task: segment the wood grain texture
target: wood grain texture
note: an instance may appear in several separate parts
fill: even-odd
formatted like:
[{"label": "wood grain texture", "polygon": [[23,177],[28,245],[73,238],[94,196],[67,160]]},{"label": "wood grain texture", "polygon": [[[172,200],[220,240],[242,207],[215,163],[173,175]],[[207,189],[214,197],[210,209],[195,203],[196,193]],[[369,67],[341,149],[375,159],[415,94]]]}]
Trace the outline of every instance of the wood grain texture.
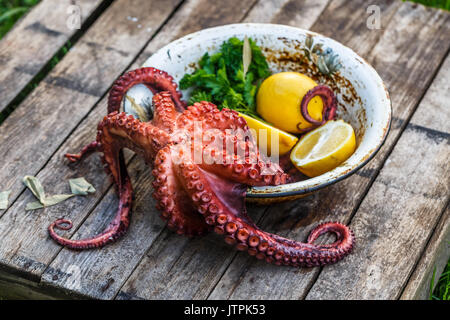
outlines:
[{"label": "wood grain texture", "polygon": [[[113,298],[143,257],[148,249],[164,228],[165,224],[160,218],[151,195],[152,191],[150,180],[151,176],[146,165],[139,159],[134,159],[129,167],[132,174],[135,178],[133,182],[136,193],[134,203],[131,226],[126,236],[114,244],[98,250],[76,252],[64,249],[56,257],[42,275],[41,282],[49,286],[60,288],[88,297],[107,299]],[[152,40],[131,68],[137,68],[143,59],[148,57],[148,51],[161,46],[182,35],[191,22],[195,27],[202,18],[197,9],[204,8],[206,3],[210,3],[208,7],[211,12],[220,11],[221,2],[199,1],[195,0],[184,3],[169,21]],[[95,208],[93,212],[89,212],[96,204],[91,203],[76,209],[54,211],[74,219],[74,225],[80,229],[68,234],[74,238],[79,238],[93,235],[103,229],[115,212],[117,201],[114,190],[110,190]],[[101,119],[106,101],[102,101],[75,132],[68,139],[69,143],[64,145],[63,149],[77,148],[80,141],[87,142],[94,137],[96,122]],[[212,21],[210,26],[240,21],[254,1],[236,1],[229,6],[233,9],[219,19]],[[88,164],[82,164],[80,168],[75,167],[73,172],[80,171],[83,175],[94,166],[98,168],[89,173],[88,177],[99,176],[100,181],[105,175],[97,172],[102,169],[98,161],[88,160]],[[51,171],[54,166],[61,167],[63,163],[51,163],[47,168]],[[81,275],[80,283],[73,280],[77,275]],[[183,237],[175,236],[181,241],[190,241]],[[49,223],[48,219],[41,228],[45,229],[45,225]],[[104,193],[105,188],[101,187],[100,194]],[[69,270],[77,270],[76,274]],[[94,180],[102,186],[101,182]],[[172,259],[170,254],[167,259]]]},{"label": "wood grain texture", "polygon": [[10,30],[0,42],[0,59],[2,66],[0,70],[0,113],[19,94],[29,82],[57,52],[78,30],[68,28],[67,23],[69,15],[67,11],[70,5],[76,4],[81,10],[81,24],[83,24],[95,10],[102,4],[103,0],[43,0],[37,5],[23,18],[17,22],[12,30]]},{"label": "wood grain texture", "polygon": [[[121,0],[114,2],[70,52],[64,58],[32,94],[0,127],[0,149],[6,165],[0,172],[1,189],[12,189],[11,202],[18,198],[0,219],[0,262],[18,272],[25,272],[27,277],[38,278],[61,248],[47,237],[46,227],[53,219],[67,214],[79,223],[98,201],[97,197],[76,198],[63,204],[68,206],[67,211],[61,211],[62,205],[37,211],[24,211],[25,206],[32,198],[30,191],[22,192],[24,188],[20,179],[26,174],[37,175],[50,195],[67,190],[67,178],[84,174],[95,185],[101,197],[108,185],[97,163],[84,172],[66,168],[62,156],[64,152],[73,151],[94,139],[96,126],[100,118],[92,119],[88,130],[82,132],[86,135],[73,136],[71,143],[53,157],[46,168],[40,171],[61,144],[98,101],[112,83],[133,60],[179,1],[173,1],[171,7],[166,0]],[[139,28],[137,23],[127,17],[138,17],[143,25]],[[106,113],[106,108],[104,104],[99,111],[102,116]],[[75,218],[76,211],[81,213]]]},{"label": "wood grain texture", "polygon": [[[70,135],[60,128],[54,136],[52,128],[29,129],[22,136],[22,140],[37,133],[36,144],[53,150],[37,160],[40,167],[25,161],[24,168],[42,168],[39,177],[49,189],[49,193],[65,191],[67,179],[83,175],[97,187],[97,193],[88,197],[78,197],[39,212],[24,212],[24,205],[33,198],[28,191],[24,192],[0,220],[0,263],[11,272],[27,277],[52,289],[84,297],[127,299],[173,299],[177,298],[290,299],[309,298],[344,297],[343,288],[349,288],[347,297],[399,297],[408,279],[414,288],[415,272],[423,265],[427,271],[434,252],[440,251],[445,223],[438,219],[448,199],[448,167],[443,166],[448,150],[448,135],[441,123],[448,125],[448,118],[420,115],[425,102],[445,114],[445,107],[440,103],[442,94],[436,78],[413,118],[412,124],[407,123],[434,76],[448,50],[449,42],[449,19],[447,13],[396,1],[375,1],[382,9],[382,30],[370,30],[365,27],[367,3],[363,1],[332,1],[328,6],[323,0],[312,6],[310,2],[289,1],[259,2],[253,7],[254,1],[236,1],[223,11],[219,20],[201,21],[208,10],[214,10],[209,1],[193,0],[183,4],[137,59],[132,68],[137,67],[153,52],[177,37],[207,26],[236,22],[246,16],[246,22],[258,19],[308,28],[314,23],[312,29],[347,44],[372,63],[390,88],[394,111],[394,121],[389,139],[377,157],[361,171],[346,180],[301,200],[265,207],[248,206],[250,215],[264,230],[304,241],[311,228],[320,222],[330,220],[350,221],[362,246],[343,262],[323,269],[301,269],[277,267],[256,260],[225,245],[222,238],[212,234],[198,239],[187,239],[165,229],[150,199],[151,188],[147,170],[141,161],[133,159],[130,165],[136,191],[131,229],[123,239],[101,250],[75,252],[60,248],[47,237],[46,226],[61,215],[74,220],[74,228],[68,233],[73,239],[95,234],[105,226],[114,212],[116,197],[95,156],[76,167],[66,167],[60,158],[64,152],[76,150],[94,137],[96,123],[105,111],[104,99],[96,104],[100,98],[91,89],[97,81],[88,74],[87,93],[78,96],[84,85],[77,85],[78,91],[59,89],[65,84],[76,84],[82,81],[62,81],[54,90],[52,81],[47,81],[41,91],[52,90],[46,98],[56,95],[57,102],[67,106],[67,97],[76,96],[70,106],[77,106],[83,98],[88,102],[84,115],[95,104],[95,108]],[[11,163],[17,162],[33,148],[26,144],[27,152],[13,153],[19,140],[3,149]],[[75,114],[74,129],[83,116],[72,110],[46,123],[48,127]],[[422,154],[414,153],[423,142],[435,156],[423,165],[420,161]],[[379,281],[385,288],[378,293],[378,284],[373,277],[381,269],[392,273]],[[381,172],[370,191],[370,186],[405,127],[402,137]],[[52,140],[58,133],[69,137],[53,156],[59,144],[53,147]],[[53,112],[48,108],[30,121],[29,127],[40,125],[38,121]],[[399,264],[400,275],[391,286],[387,282],[393,279],[392,266]],[[353,286],[355,281],[370,289],[361,294]],[[110,73],[100,76],[104,82],[115,79]],[[418,259],[428,243],[423,263]],[[80,75],[74,68],[66,71],[67,77],[74,73]],[[367,258],[376,260],[374,266],[367,266]],[[420,174],[431,173],[426,179],[419,179]],[[420,225],[417,233],[407,228]],[[92,58],[85,53],[84,62]],[[9,128],[16,127],[20,117]],[[318,275],[321,282],[313,285]],[[409,291],[407,286],[403,292],[406,297]],[[431,237],[432,230],[437,230],[436,236]],[[362,201],[366,193],[371,198]],[[432,93],[437,99],[428,98]],[[81,281],[75,280],[81,274]]]},{"label": "wood grain texture", "polygon": [[314,22],[318,18],[330,1],[328,0],[307,1],[297,0],[278,0],[274,1],[261,1],[250,11],[245,20],[245,22],[270,23],[279,23],[294,26],[300,28],[309,29]]},{"label": "wood grain texture", "polygon": [[[394,15],[402,4],[399,0],[379,0],[370,2],[358,0],[347,1],[345,0],[333,0],[329,5],[316,22],[311,29],[326,36],[330,37],[344,44],[352,49],[362,57],[366,58],[373,48],[374,44],[377,43],[387,30],[397,29],[390,22]],[[369,6],[377,6],[380,11],[380,29],[368,29],[367,24],[371,13],[367,11]]]},{"label": "wood grain texture", "polygon": [[[24,189],[21,180],[24,175],[35,175],[44,165],[55,151],[105,93],[112,83],[129,65],[168,16],[179,0],[166,1],[162,0],[145,1],[139,0],[126,1],[122,0],[114,2],[58,64],[27,98],[0,126],[0,154],[2,154],[2,166],[0,172],[0,190],[12,190],[10,197],[10,205]],[[130,20],[129,16],[137,18],[137,22]]]},{"label": "wood grain texture", "polygon": [[[208,235],[200,239],[190,240],[179,236],[168,231],[164,231],[155,241],[142,261],[122,288],[117,297],[119,299],[137,298],[154,299],[178,298],[189,299],[205,299],[212,290],[232,258],[236,255],[235,249],[225,245],[223,239],[213,234]],[[247,205],[251,217],[257,221],[266,208]],[[260,6],[265,6],[267,2],[258,2],[249,13],[245,21],[250,21],[256,16],[255,11],[262,12]],[[311,16],[318,16],[325,6],[317,6],[314,14],[310,6],[306,4]],[[314,21],[309,21],[309,25],[301,18],[302,27],[308,28]],[[272,14],[279,14],[282,7],[276,9],[272,7]],[[152,272],[155,267],[158,271]]]},{"label": "wood grain texture", "polygon": [[[407,284],[401,296],[401,299],[427,299],[429,295],[431,279],[434,269],[436,272],[436,277],[435,284],[437,283],[437,279],[442,272],[450,256],[450,207],[447,206],[434,233]],[[448,104],[446,103],[450,98],[450,58],[448,55],[440,70],[421,103],[421,107],[415,113],[412,123],[428,129],[428,134],[435,139],[442,139],[450,134],[449,131],[443,132],[444,127],[448,130]],[[447,115],[447,116],[429,116],[430,109],[432,115]]]},{"label": "wood grain texture", "polygon": [[[401,119],[406,120],[416,106],[432,79],[448,49],[448,39],[439,39],[436,32],[441,28],[448,29],[448,13],[425,9],[421,6],[416,7],[406,3],[380,1],[374,3],[384,7],[381,16],[383,29],[381,34],[371,35],[380,31],[367,29],[360,19],[367,17],[365,1],[360,1],[358,5],[353,2],[333,1],[321,15],[312,28],[345,44],[349,40],[353,49],[372,62],[381,61],[387,53],[399,59],[383,63],[376,63],[375,67],[389,88],[393,102],[394,115],[401,114]],[[348,222],[353,213],[365,195],[372,179],[378,172],[382,163],[398,137],[402,127],[395,123],[384,146],[376,157],[358,173],[337,184],[320,191],[311,196],[294,202],[270,206],[259,225],[270,232],[274,232],[286,237],[304,241],[312,228],[319,223],[326,221],[336,221]],[[267,266],[242,254],[238,254],[210,296],[211,299],[243,299],[252,297],[258,299],[297,299],[304,298],[319,272],[319,268],[298,270],[288,268],[281,270],[274,266]],[[390,71],[397,63],[402,63],[403,71],[393,75]],[[402,39],[403,45],[391,46],[394,41],[394,34]],[[401,62],[411,56],[416,57],[416,62],[410,60],[407,64]],[[389,51],[380,49],[390,45]],[[419,82],[414,87],[407,83]],[[336,268],[342,271],[339,262]],[[353,36],[346,35],[349,31]],[[434,24],[428,24],[431,19]],[[391,13],[385,15],[383,11]],[[341,17],[348,17],[347,21]]]},{"label": "wood grain texture", "polygon": [[[352,219],[350,226],[355,231],[357,244],[353,254],[336,266],[324,268],[308,295],[307,299],[395,299],[399,298],[416,264],[420,260],[428,242],[446,207],[450,198],[450,166],[448,160],[450,156],[450,113],[441,111],[447,107],[447,102],[450,97],[449,82],[450,68],[450,58],[447,59],[436,78],[414,114],[355,215]],[[450,245],[437,242],[437,246],[444,245],[434,259],[447,261],[450,254]],[[433,259],[425,258],[421,268],[429,269],[427,273],[422,274],[423,279],[429,277],[429,272],[433,267]],[[442,231],[437,233],[439,241],[445,240],[448,224],[448,219],[441,227]],[[425,127],[424,124],[433,124],[432,128]]]},{"label": "wood grain texture", "polygon": [[[234,0],[224,7],[222,1],[193,0],[184,2],[180,9],[180,13],[176,14],[168,21],[166,25],[145,48],[143,52],[138,58],[134,66],[136,68],[140,66],[154,53],[159,49],[172,41],[192,32],[198,31],[204,28],[239,22],[248,12],[257,0],[248,0],[239,2]],[[205,18],[205,9],[222,12],[221,16],[214,19]],[[206,20],[209,24],[204,24]]]},{"label": "wood grain texture", "polygon": [[[129,166],[129,171],[134,187],[135,193],[132,218],[130,228],[124,237],[115,243],[99,250],[76,251],[64,249],[57,256],[42,276],[41,282],[56,287],[63,288],[70,292],[77,292],[86,296],[105,299],[113,298],[127,276],[131,273],[135,266],[139,262],[152,241],[158,236],[165,224],[155,209],[155,202],[146,186],[151,185],[152,175],[148,167],[141,161],[134,161]],[[72,238],[86,238],[102,232],[108,225],[116,213],[118,202],[117,196],[114,188],[110,188],[108,192],[99,203],[77,231]],[[85,215],[90,211],[84,211],[81,215]],[[101,167],[98,160],[97,167]]]},{"label": "wood grain texture", "polygon": [[[441,275],[445,268],[450,257],[450,208],[449,205],[442,215],[441,219],[434,231],[432,237],[429,242],[415,269],[401,295],[400,300],[427,300],[430,296],[430,291],[432,292],[436,286],[439,280],[439,275]],[[431,283],[433,275],[435,275],[434,286],[431,288]]]}]

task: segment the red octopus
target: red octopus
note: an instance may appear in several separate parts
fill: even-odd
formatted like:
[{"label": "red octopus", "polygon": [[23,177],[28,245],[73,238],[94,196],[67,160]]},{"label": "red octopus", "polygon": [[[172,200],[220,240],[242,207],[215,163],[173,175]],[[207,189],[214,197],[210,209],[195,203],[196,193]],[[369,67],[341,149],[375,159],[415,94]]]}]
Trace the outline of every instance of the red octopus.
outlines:
[{"label": "red octopus", "polygon": [[[49,234],[57,243],[72,249],[83,249],[103,246],[114,241],[126,232],[129,225],[132,201],[132,187],[121,148],[128,148],[143,156],[148,164],[153,166],[154,197],[157,201],[157,208],[170,227],[180,234],[191,236],[200,235],[212,230],[225,237],[227,243],[258,258],[281,265],[301,267],[319,266],[337,262],[352,250],[354,239],[352,232],[344,225],[335,222],[321,224],[312,231],[305,244],[265,232],[258,228],[246,214],[245,199],[247,186],[279,185],[289,182],[290,178],[279,165],[270,161],[260,154],[244,120],[237,112],[226,109],[219,111],[215,105],[209,102],[196,103],[186,108],[173,78],[164,72],[153,68],[143,68],[126,73],[115,82],[110,93],[108,107],[109,114],[99,123],[96,141],[83,148],[80,154],[66,154],[73,163],[92,151],[103,152],[102,160],[117,186],[120,200],[116,216],[104,232],[92,238],[81,240],[71,240],[56,234],[55,229],[69,230],[72,225],[69,220],[59,219],[49,226]],[[142,122],[130,115],[118,112],[125,93],[134,85],[143,82],[153,93],[153,119],[148,122]],[[313,241],[326,232],[333,232],[337,238],[336,243],[315,245]],[[196,126],[201,129],[200,141],[195,133]],[[196,158],[200,154],[201,162]],[[219,140],[221,147],[216,147]]]}]

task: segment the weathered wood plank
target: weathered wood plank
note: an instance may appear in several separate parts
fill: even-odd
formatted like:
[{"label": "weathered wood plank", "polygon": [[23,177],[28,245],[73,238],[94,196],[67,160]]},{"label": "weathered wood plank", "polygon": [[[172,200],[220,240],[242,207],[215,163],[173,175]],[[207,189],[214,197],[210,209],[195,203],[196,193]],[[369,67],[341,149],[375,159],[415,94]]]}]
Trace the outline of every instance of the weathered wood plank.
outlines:
[{"label": "weathered wood plank", "polygon": [[[224,247],[221,239],[217,239],[212,235],[206,239],[200,239],[196,242],[187,240],[185,245],[185,239],[169,233],[169,239],[161,239],[166,232],[165,230],[155,243],[155,248],[167,250],[166,252],[171,252],[178,250],[186,251],[184,255],[180,252],[171,257],[168,253],[164,254],[160,254],[158,250],[152,247],[147,255],[117,297],[122,298],[133,297],[133,294],[151,298],[156,297],[168,297],[175,296],[180,297],[184,295],[175,292],[175,286],[181,291],[186,288],[187,292],[184,296],[188,296],[197,298],[206,297],[208,292],[212,289],[211,285],[217,282],[218,278],[235,253],[233,249]],[[339,211],[345,209],[345,206],[341,206],[336,212],[336,205],[341,205],[342,189],[334,187],[334,191],[323,193],[325,192],[318,193],[305,202],[295,202],[285,206],[284,216],[290,215],[284,222],[280,216],[272,215],[276,210],[269,211],[270,216],[266,215],[262,225],[272,225],[276,224],[275,228],[285,229],[291,226],[295,229],[298,226],[307,224],[308,225],[316,224],[316,217],[306,213],[312,209],[310,205],[315,203],[319,207],[319,202],[323,202],[323,195],[334,194],[337,200],[331,200],[332,212],[335,214],[342,213],[339,217],[343,217],[345,212]],[[243,297],[254,297],[255,291],[261,289],[259,288],[264,282],[269,290],[273,290],[275,297],[280,294],[280,289],[267,282],[268,277],[275,277],[275,281],[285,285],[286,289],[294,290],[293,298],[300,297],[305,293],[301,290],[294,291],[298,284],[292,281],[298,281],[297,276],[293,277],[279,278],[280,269],[265,265],[261,266],[257,269],[252,268],[248,273],[246,269],[249,264],[245,264],[243,269],[234,268],[235,274],[229,278],[235,286],[239,286],[242,279],[249,278],[246,274],[255,275],[259,274],[261,268],[272,268],[267,276],[265,275],[260,279],[250,278],[248,283],[256,283],[254,291]],[[151,291],[151,285],[156,283],[161,280],[161,276],[168,274],[175,276],[188,273],[195,273],[190,279],[180,278],[171,280],[167,278],[165,284],[170,286],[170,290],[165,291],[164,285],[158,285],[159,289]],[[92,215],[92,224],[86,225],[89,230],[81,230],[85,227],[80,228],[80,234],[91,234],[102,225],[106,222],[101,219],[95,220]],[[160,257],[166,259],[162,264],[162,268],[158,271],[150,275],[150,279],[145,276],[149,272],[145,267],[159,266]],[[102,274],[98,279],[108,280],[108,277],[115,279],[113,273],[116,268],[111,268],[111,273],[106,275]],[[348,199],[352,196],[347,194],[347,203],[354,205],[358,203],[358,199]],[[292,237],[304,238],[308,232],[305,232],[303,237],[298,237],[299,233],[293,230]],[[202,262],[189,261],[189,258],[196,260],[203,258],[208,261]],[[368,179],[373,176],[366,173],[362,176],[357,177]],[[322,203],[320,208],[328,208],[329,203]],[[355,183],[354,191],[361,187],[361,184]],[[263,212],[259,209],[252,212],[257,215]],[[192,284],[200,281],[200,285],[191,288]],[[98,177],[98,172],[91,171],[92,175]],[[81,172],[88,172],[89,168],[82,168]],[[330,219],[330,217],[323,213],[322,218]],[[102,283],[102,286],[107,286],[108,282],[99,282],[94,283]],[[93,268],[91,262],[86,264],[89,268]],[[75,168],[74,174],[79,173],[79,168]],[[62,183],[59,188],[54,188],[59,191],[62,190]],[[303,219],[298,220],[298,214],[302,215]],[[98,261],[107,261],[107,256]],[[266,291],[261,297],[265,295],[272,298]],[[204,274],[207,281],[201,281]],[[94,276],[89,272],[85,272],[90,277]],[[92,166],[97,166],[98,170],[98,163],[94,162]],[[175,258],[177,263],[169,261]],[[211,261],[206,257],[211,254]],[[135,238],[142,240],[141,235]],[[103,212],[101,206],[98,212]],[[254,263],[254,261],[249,259],[249,263]],[[50,217],[47,222],[51,221],[53,217]],[[298,273],[304,271],[293,270]],[[67,269],[61,271],[66,273]],[[115,282],[109,285],[114,286]],[[109,291],[105,296],[110,295]],[[303,206],[298,209],[298,205]],[[282,211],[284,207],[279,207]],[[268,221],[271,217],[273,221]],[[215,251],[211,253],[211,248]],[[426,79],[424,85],[427,85]],[[98,284],[95,290],[98,290]],[[295,283],[294,289],[292,284]],[[65,281],[61,281],[66,285]],[[412,108],[415,106],[408,106]]]},{"label": "weathered wood plank", "polygon": [[[450,156],[450,114],[444,110],[448,107],[447,102],[450,98],[450,58],[447,58],[436,78],[420,104],[385,164],[351,222],[351,227],[355,230],[357,245],[354,253],[339,265],[325,268],[307,296],[308,299],[327,299],[331,298],[354,299],[362,298],[369,299],[395,299],[399,297],[435,228],[450,198],[450,166],[448,160]],[[450,245],[443,244],[443,251],[439,252],[440,256],[428,257],[424,267],[430,271],[434,259],[447,261],[450,254]],[[429,277],[429,272],[419,275],[423,280]],[[443,228],[448,229],[448,220]]]},{"label": "weathered wood plank", "polygon": [[[391,20],[394,16],[402,2],[395,0],[379,0],[374,2],[358,1],[335,0],[330,3],[326,11],[324,11],[320,18],[313,26],[312,30],[330,37],[340,42],[353,49],[355,52],[364,57],[373,49],[374,44],[376,44],[388,28],[392,30]],[[371,11],[367,12],[368,6],[375,6],[379,8],[380,12],[380,29],[369,29],[368,24],[370,24]]]},{"label": "weathered wood plank", "polygon": [[[225,245],[223,239],[213,234],[208,235],[200,239],[191,240],[177,235],[172,232],[165,230],[155,241],[142,261],[127,281],[117,296],[118,299],[140,298],[153,299],[205,299],[214,286],[229,263],[236,253],[234,249]],[[249,13],[245,21],[251,22],[261,17],[261,7],[265,8],[268,2],[259,2]],[[318,16],[325,6],[323,0],[320,6],[313,6],[314,10],[306,2],[302,2],[311,17]],[[288,1],[278,2],[281,6],[279,8],[271,7],[270,14],[283,16],[284,10],[289,10]],[[314,20],[304,20],[300,14],[299,21],[290,20],[293,25],[298,24],[305,28],[310,27]],[[251,215],[260,215],[264,209],[260,207],[251,207],[249,210]],[[267,17],[265,21],[277,22]],[[297,10],[301,11],[301,6],[297,6]]]},{"label": "weathered wood plank", "polygon": [[[4,166],[0,172],[1,189],[12,189],[12,201],[24,190],[21,180],[25,174],[36,175],[72,131],[98,101],[112,83],[133,60],[180,1],[174,0],[170,4],[165,0],[146,1],[142,0],[121,0],[114,2],[70,52],[65,57],[31,95],[5,122],[0,128],[0,152],[3,156]],[[61,248],[48,239],[45,225],[55,218],[60,216],[61,207],[52,207],[39,211],[24,211],[25,204],[32,199],[30,192],[26,190],[0,219],[0,262],[18,271],[23,271],[30,277],[38,277]],[[71,140],[71,149],[60,150],[62,154],[56,154],[50,161],[51,166],[40,172],[38,176],[46,187],[49,194],[55,194],[67,189],[67,178],[83,174],[96,185],[99,191],[96,195],[101,196],[109,185],[104,179],[98,164],[90,162],[91,168],[86,168],[84,172],[66,168],[62,159],[63,152],[73,151],[94,138],[96,125],[99,117],[91,123],[92,131],[87,131],[77,137],[78,141]],[[78,197],[66,202],[71,218],[80,223],[76,218],[81,218],[83,212],[87,213],[99,200],[94,196],[82,198]],[[103,104],[101,114],[105,115],[106,109]],[[140,20],[136,22],[127,17],[135,17]]]},{"label": "weathered wood plank", "polygon": [[426,249],[408,282],[408,283],[401,295],[400,299],[405,300],[424,300],[429,299],[430,294],[430,287],[433,274],[435,272],[435,277],[434,286],[431,291],[433,291],[438,282],[439,276],[444,270],[450,256],[450,207],[447,206],[439,223],[434,232],[432,237],[429,242]]},{"label": "weathered wood plank", "polygon": [[[132,181],[136,192],[131,226],[126,236],[116,243],[99,250],[76,252],[69,250],[62,250],[51,263],[42,276],[41,282],[47,285],[61,288],[87,296],[105,299],[113,298],[139,262],[154,240],[162,231],[165,224],[160,218],[151,195],[152,188],[149,180],[151,176],[147,168],[140,159],[135,159],[129,167],[132,175],[136,176],[137,181]],[[148,45],[145,51],[131,68],[137,68],[144,59],[148,58],[147,51],[152,51],[182,35],[188,30],[192,31],[191,24],[199,28],[208,27],[223,24],[237,22],[244,17],[246,12],[255,1],[240,1],[229,2],[228,9],[224,10],[222,3],[203,0],[194,0],[185,2],[163,28],[152,40]],[[115,212],[117,205],[115,190],[110,190],[93,212],[89,213],[94,204],[78,209],[73,213],[71,208],[67,210],[55,209],[55,216],[63,214],[73,220],[76,226],[82,224],[72,237],[77,238],[90,236],[102,230]],[[102,116],[105,110],[103,105],[107,101],[102,101],[83,123],[69,138],[63,149],[75,148],[79,141],[87,142],[94,137],[96,124]],[[104,179],[104,174],[98,174],[98,170],[102,170],[98,161],[89,161],[88,165],[82,164],[74,170],[83,174],[93,165],[98,167],[87,176],[98,175],[97,181],[102,185],[98,180]],[[210,25],[197,26],[210,13],[203,11],[206,6],[211,13],[221,12],[220,19],[210,20]],[[56,156],[55,161],[49,164],[41,173],[54,171],[55,166],[63,173],[69,170],[59,169],[63,165]],[[41,227],[45,234],[45,227],[51,219],[47,219]],[[46,177],[44,181],[54,182],[55,177]],[[80,282],[72,281],[76,275],[81,275]],[[80,271],[70,276],[74,269]],[[168,255],[167,259],[171,259],[172,255]]]},{"label": "weathered wood plank", "polygon": [[277,0],[275,1],[260,1],[249,13],[245,20],[246,22],[269,23],[280,23],[306,29],[310,28],[330,1],[328,0],[306,1]]},{"label": "weathered wood plank", "polygon": [[[367,29],[359,20],[367,18],[365,2],[361,1],[358,7],[353,1],[349,5],[347,13],[342,12],[347,8],[342,0],[330,4],[314,25],[312,29],[337,39],[347,45],[346,41],[351,42],[351,47],[374,64],[376,69],[381,75],[391,92],[394,115],[405,121],[414,109],[431,80],[435,71],[448,50],[449,39],[440,38],[442,32],[449,34],[449,17],[447,13],[427,9],[407,3],[379,1],[372,4],[387,5],[381,12],[383,31],[381,37],[370,35],[375,31]],[[305,240],[310,230],[320,222],[334,220],[347,222],[365,195],[372,179],[378,171],[384,159],[394,144],[401,130],[401,126],[394,122],[389,138],[375,159],[359,173],[310,197],[293,202],[270,207],[260,225],[269,231],[294,239]],[[288,268],[281,270],[274,266],[268,266],[239,253],[209,298],[229,298],[233,299],[248,298],[298,299],[304,297],[321,269],[305,269],[300,271]],[[354,35],[351,37],[335,30],[346,30]],[[353,23],[357,26],[363,25],[359,30],[351,27]],[[338,17],[350,17],[347,26],[345,20]],[[396,12],[392,16],[382,14],[386,12]],[[339,20],[332,19],[336,14]],[[373,41],[369,46],[366,41]],[[396,68],[396,73],[389,71]],[[339,8],[339,13],[334,12]]]},{"label": "weathered wood plank", "polygon": [[0,59],[2,66],[0,70],[0,112],[4,110],[29,82],[73,35],[80,30],[68,28],[67,23],[69,16],[67,11],[70,5],[75,5],[79,6],[81,14],[81,24],[85,23],[93,13],[107,1],[99,0],[79,0],[75,1],[67,0],[44,0],[37,5],[22,19],[10,30],[0,42]]},{"label": "weathered wood plank", "polygon": [[[432,275],[435,267],[437,277],[441,274],[450,256],[450,209],[448,206],[440,222],[435,231],[423,255],[402,294],[401,299],[427,299],[429,294],[429,287]],[[441,67],[439,72],[429,89],[421,104],[428,106],[426,109],[432,109],[434,114],[448,114],[448,106],[444,103],[450,99],[450,57],[447,57],[445,62]],[[422,115],[420,120],[423,127],[438,131],[445,127],[445,117],[425,117]],[[416,111],[416,113],[429,111],[422,108]]]},{"label": "weathered wood plank", "polygon": [[[112,298],[120,286],[143,256],[150,244],[163,228],[165,224],[154,209],[155,204],[150,192],[145,186],[150,186],[152,178],[151,172],[142,161],[133,161],[129,168],[130,176],[135,187],[135,196],[131,226],[125,237],[119,241],[100,250],[78,251],[62,250],[46,270],[40,282],[64,289],[69,292],[76,292],[88,296],[105,299]],[[116,213],[118,201],[115,189],[111,188],[106,195],[95,208],[85,221],[79,222],[83,224],[72,238],[86,238],[101,232],[105,229]],[[81,214],[88,215],[88,211]],[[98,158],[96,162],[99,167]]]},{"label": "weathered wood plank", "polygon": [[[2,154],[2,169],[0,173],[0,190],[11,190],[10,203],[14,202],[17,197],[24,189],[21,180],[24,175],[29,174],[34,175],[40,170],[50,157],[77,125],[100,99],[112,83],[132,61],[171,12],[180,0],[171,0],[170,3],[162,0],[146,1],[132,0],[134,1],[117,1],[101,16],[63,59],[27,98],[0,126],[0,154]],[[137,23],[128,17],[138,18]]]}]

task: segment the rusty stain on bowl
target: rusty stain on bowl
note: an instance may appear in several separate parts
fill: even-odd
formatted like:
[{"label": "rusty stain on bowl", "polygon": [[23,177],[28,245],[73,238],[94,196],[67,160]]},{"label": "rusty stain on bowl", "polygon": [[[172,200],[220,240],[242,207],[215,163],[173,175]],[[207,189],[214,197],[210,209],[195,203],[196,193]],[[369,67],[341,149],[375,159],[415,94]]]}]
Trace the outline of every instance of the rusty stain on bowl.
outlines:
[{"label": "rusty stain on bowl", "polygon": [[[262,51],[266,58],[273,72],[292,71],[302,73],[307,75],[319,84],[324,84],[330,87],[338,97],[338,116],[349,113],[348,107],[354,107],[356,104],[363,105],[361,98],[357,93],[351,81],[341,75],[339,71],[331,75],[326,75],[320,72],[317,66],[306,57],[303,50],[305,45],[297,40],[291,40],[284,37],[277,38],[283,42],[287,49],[279,50],[266,47],[261,47]],[[357,108],[355,117],[352,122],[355,132],[357,143],[359,143],[364,135],[367,119],[364,108]]]},{"label": "rusty stain on bowl", "polygon": [[[338,109],[337,116],[352,125],[356,133],[357,147],[355,153],[340,166],[320,176],[288,184],[278,186],[252,187],[248,189],[247,201],[265,204],[299,198],[344,179],[366,164],[376,153],[384,142],[389,131],[391,119],[391,103],[388,91],[378,74],[365,60],[350,49],[331,39],[313,32],[289,26],[271,24],[243,23],[212,28],[199,31],[179,39],[162,48],[148,59],[144,65],[159,68],[166,71],[178,82],[185,73],[194,71],[198,66],[198,62],[205,52],[213,53],[218,51],[221,43],[234,36],[242,39],[247,36],[253,39],[261,48],[273,72],[288,71],[296,71],[306,74],[319,83],[328,85],[336,94],[338,99]],[[308,36],[328,47],[337,54],[343,67],[331,75],[322,74],[316,65],[305,56],[305,41]],[[168,49],[171,53],[171,60],[164,54]],[[184,90],[183,95],[189,97],[190,90]]]}]

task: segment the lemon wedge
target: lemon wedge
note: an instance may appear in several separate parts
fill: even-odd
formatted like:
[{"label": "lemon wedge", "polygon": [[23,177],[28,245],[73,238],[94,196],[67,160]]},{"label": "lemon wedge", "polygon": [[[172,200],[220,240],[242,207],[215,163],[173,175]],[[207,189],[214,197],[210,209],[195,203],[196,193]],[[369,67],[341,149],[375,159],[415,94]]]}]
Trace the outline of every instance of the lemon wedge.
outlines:
[{"label": "lemon wedge", "polygon": [[329,121],[324,125],[311,131],[304,135],[292,151],[290,157],[292,162],[297,168],[301,172],[310,177],[316,177],[337,167],[351,156],[354,152],[356,148],[356,142],[354,130],[351,125],[341,120]]},{"label": "lemon wedge", "polygon": [[[261,143],[260,139],[265,139],[267,142],[267,155],[271,155],[273,149],[275,152],[276,148],[272,146],[272,135],[274,135],[274,142],[278,137],[278,153],[280,156],[286,154],[294,147],[298,140],[297,137],[279,129],[270,125],[259,120],[244,114],[240,113],[238,114],[245,119],[249,128],[255,130],[252,133],[254,137],[257,142],[259,147],[261,147]],[[267,130],[264,132],[261,130]],[[264,138],[267,137],[267,139]]]}]

